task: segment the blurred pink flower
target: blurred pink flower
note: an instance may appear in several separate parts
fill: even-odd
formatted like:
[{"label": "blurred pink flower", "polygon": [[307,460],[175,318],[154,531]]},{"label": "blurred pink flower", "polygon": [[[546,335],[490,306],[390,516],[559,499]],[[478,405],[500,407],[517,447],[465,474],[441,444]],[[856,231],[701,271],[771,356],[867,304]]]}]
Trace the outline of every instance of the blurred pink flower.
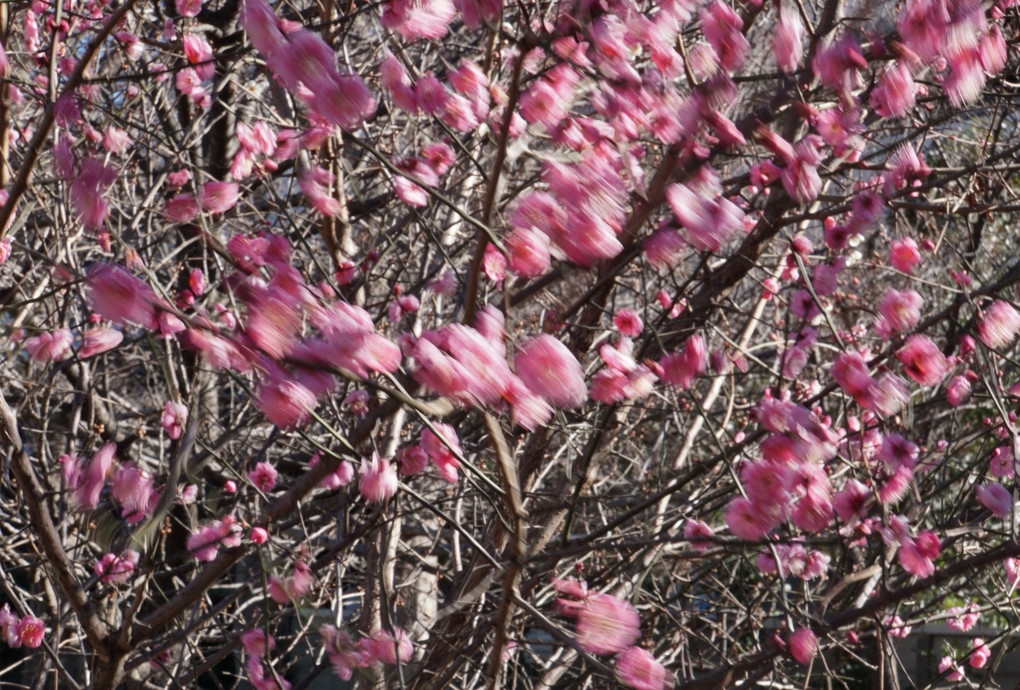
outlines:
[{"label": "blurred pink flower", "polygon": [[101,317],[120,324],[131,322],[154,330],[157,326],[155,306],[156,298],[151,286],[115,264],[101,263],[95,265],[89,270],[86,281],[92,310]]},{"label": "blurred pink flower", "polygon": [[85,330],[83,334],[83,343],[78,352],[79,358],[84,359],[110,350],[118,346],[123,340],[123,334],[118,330],[107,327],[94,327]]},{"label": "blurred pink flower", "polygon": [[366,500],[374,502],[382,502],[396,494],[398,487],[398,480],[396,470],[391,464],[389,459],[379,457],[377,453],[373,453],[372,460],[362,458],[360,472],[361,476],[359,488],[361,494]]},{"label": "blurred pink flower", "polygon": [[666,689],[667,673],[666,668],[656,660],[652,654],[643,648],[634,646],[624,651],[616,660],[616,674],[621,683],[635,690],[662,690]]},{"label": "blurred pink flower", "polygon": [[140,557],[138,552],[129,548],[120,555],[109,553],[105,554],[102,559],[94,564],[94,572],[104,583],[118,583],[127,581],[137,565]]},{"label": "blurred pink flower", "polygon": [[274,467],[268,462],[263,461],[256,464],[255,468],[249,472],[248,477],[254,486],[264,493],[270,493],[275,487],[278,473]]},{"label": "blurred pink flower", "polygon": [[983,343],[989,348],[998,349],[1004,348],[1009,345],[1020,331],[1020,313],[1010,304],[1002,300],[996,300],[991,306],[986,309],[984,315],[978,323],[978,332]]},{"label": "blurred pink flower", "polygon": [[515,357],[514,363],[516,372],[530,389],[550,402],[553,406],[570,409],[580,407],[587,398],[588,394],[581,365],[565,345],[550,335],[542,334],[521,344]]},{"label": "blurred pink flower", "polygon": [[800,663],[807,666],[818,653],[818,643],[817,636],[809,628],[799,628],[789,637],[789,646],[791,655]]},{"label": "blurred pink flower", "polygon": [[946,358],[938,348],[928,337],[920,335],[912,335],[897,353],[897,358],[904,364],[906,373],[923,386],[934,386],[939,384],[946,375],[948,368]]},{"label": "blurred pink flower", "polygon": [[996,516],[1000,518],[1006,518],[1012,514],[1014,506],[1013,496],[1009,489],[998,483],[980,485],[975,492],[979,503],[988,509]]},{"label": "blurred pink flower", "polygon": [[171,439],[175,440],[180,438],[188,418],[188,409],[186,405],[172,401],[166,401],[161,420],[162,425]]},{"label": "blurred pink flower", "polygon": [[921,257],[916,243],[912,237],[899,240],[895,240],[891,243],[890,256],[890,262],[895,269],[905,273],[912,273],[914,268],[921,262]]}]

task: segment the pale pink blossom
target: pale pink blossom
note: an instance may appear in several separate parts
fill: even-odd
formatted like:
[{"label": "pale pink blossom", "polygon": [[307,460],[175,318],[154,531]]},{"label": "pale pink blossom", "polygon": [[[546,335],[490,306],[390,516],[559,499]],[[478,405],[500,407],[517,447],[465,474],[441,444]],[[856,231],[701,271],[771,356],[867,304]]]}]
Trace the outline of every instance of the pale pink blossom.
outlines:
[{"label": "pale pink blossom", "polygon": [[891,288],[884,296],[880,309],[882,316],[892,329],[897,332],[904,332],[913,328],[919,321],[923,304],[923,299],[915,290],[898,291]]},{"label": "pale pink blossom", "polygon": [[420,38],[435,39],[443,38],[447,34],[449,26],[457,13],[452,0],[391,0],[383,9],[382,25],[397,32],[407,39],[412,41]]},{"label": "pale pink blossom", "polygon": [[706,551],[712,547],[712,541],[710,540],[714,535],[714,531],[708,524],[698,520],[686,520],[684,528],[684,537],[688,539],[691,546],[700,551]]},{"label": "pale pink blossom", "polygon": [[508,266],[512,272],[524,277],[538,277],[549,271],[551,262],[550,251],[550,241],[547,235],[532,227],[517,227],[506,240]]},{"label": "pale pink blossom", "polygon": [[953,407],[958,407],[969,399],[972,392],[972,386],[967,376],[960,375],[953,378],[947,387],[946,392],[948,401]]},{"label": "pale pink blossom", "polygon": [[254,657],[261,658],[276,647],[276,640],[262,629],[252,629],[246,631],[240,635],[240,639],[247,653]]},{"label": "pale pink blossom", "polygon": [[776,27],[773,39],[773,52],[780,70],[788,75],[795,72],[799,66],[803,55],[802,43],[805,33],[805,29],[797,5],[788,1],[782,1],[779,7],[779,20]]},{"label": "pale pink blossom", "polygon": [[368,638],[370,644],[368,648],[375,662],[393,665],[406,664],[411,661],[413,654],[413,648],[411,640],[405,631],[398,627],[394,627],[395,634],[383,629],[377,630]]},{"label": "pale pink blossom", "polygon": [[640,620],[638,614],[629,603],[611,595],[598,593],[589,593],[582,602],[562,602],[567,611],[577,616],[577,642],[586,651],[593,654],[614,654],[633,646],[640,636]]},{"label": "pale pink blossom", "polygon": [[888,67],[879,79],[870,96],[870,104],[878,115],[888,118],[894,118],[904,116],[914,105],[917,88],[909,67],[903,60],[898,60]]},{"label": "pale pink blossom", "polygon": [[120,465],[114,473],[113,480],[111,484],[111,494],[121,505],[123,518],[130,524],[136,524],[141,521],[154,510],[159,498],[159,493],[155,490],[152,476],[132,463],[128,462]]}]

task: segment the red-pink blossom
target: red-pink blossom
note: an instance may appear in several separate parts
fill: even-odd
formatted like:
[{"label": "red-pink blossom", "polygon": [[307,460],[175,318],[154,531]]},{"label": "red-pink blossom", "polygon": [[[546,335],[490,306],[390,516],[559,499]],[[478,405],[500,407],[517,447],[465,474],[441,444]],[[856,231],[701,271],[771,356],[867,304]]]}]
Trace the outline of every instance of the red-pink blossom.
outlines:
[{"label": "red-pink blossom", "polygon": [[684,528],[684,537],[688,539],[691,546],[700,551],[706,551],[712,547],[712,541],[709,540],[714,536],[714,531],[708,524],[698,520],[686,520]]},{"label": "red-pink blossom", "polygon": [[46,631],[44,622],[36,617],[30,615],[22,618],[17,625],[17,635],[20,640],[26,647],[33,648],[38,648],[41,644]]},{"label": "red-pink blossom", "polygon": [[731,501],[726,511],[725,520],[732,534],[737,537],[749,541],[759,541],[765,538],[771,529],[773,520],[770,516],[763,515],[753,502],[744,497],[738,497]]},{"label": "red-pink blossom", "polygon": [[914,105],[917,88],[909,67],[903,60],[898,60],[888,67],[879,79],[870,96],[870,104],[877,114],[883,117],[890,118],[900,117],[906,114]]},{"label": "red-pink blossom", "polygon": [[934,386],[940,384],[949,369],[945,356],[928,337],[920,335],[913,335],[906,342],[902,348],[898,351],[896,356],[904,365],[906,373],[923,386]]},{"label": "red-pink blossom", "polygon": [[743,22],[739,14],[720,0],[712,0],[701,12],[702,31],[714,50],[723,70],[733,73],[739,70],[743,65],[745,57],[750,50],[750,44],[742,32]]},{"label": "red-pink blossom", "polygon": [[546,273],[550,268],[551,259],[550,254],[550,241],[548,235],[533,227],[517,227],[506,240],[508,266],[512,272],[524,277],[537,277]]},{"label": "red-pink blossom", "polygon": [[618,311],[613,317],[613,323],[622,335],[635,338],[639,336],[643,330],[644,325],[638,313],[632,309],[626,308]]},{"label": "red-pink blossom", "polygon": [[789,647],[791,655],[800,663],[804,665],[810,664],[818,652],[818,639],[814,632],[808,628],[799,628],[789,637]]},{"label": "red-pink blossom", "polygon": [[973,640],[974,649],[971,654],[969,661],[970,666],[974,668],[983,668],[987,663],[991,655],[991,651],[982,638],[978,637]]},{"label": "red-pink blossom", "polygon": [[123,334],[118,330],[107,327],[94,327],[85,330],[83,334],[83,342],[78,351],[79,358],[85,359],[112,349],[119,345],[123,340]]},{"label": "red-pink blossom", "polygon": [[622,684],[636,690],[662,690],[666,688],[668,672],[664,666],[656,660],[652,654],[643,648],[634,646],[621,653],[616,661],[616,671],[617,677]]},{"label": "red-pink blossom", "polygon": [[201,0],[175,0],[177,10],[180,16],[185,17],[194,17],[198,15],[201,9],[202,4]]}]

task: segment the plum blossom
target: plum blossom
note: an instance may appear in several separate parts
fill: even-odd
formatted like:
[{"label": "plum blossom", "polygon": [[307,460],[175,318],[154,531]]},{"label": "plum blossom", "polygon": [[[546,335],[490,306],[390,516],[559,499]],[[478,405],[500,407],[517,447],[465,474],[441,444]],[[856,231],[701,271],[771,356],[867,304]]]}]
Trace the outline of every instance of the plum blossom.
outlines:
[{"label": "plum blossom", "polygon": [[986,310],[984,315],[978,323],[978,331],[982,342],[988,347],[994,349],[1001,349],[1009,345],[1020,331],[1020,313],[1010,304],[1002,300],[997,300]]},{"label": "plum blossom", "polygon": [[799,628],[789,637],[789,647],[791,655],[800,663],[807,666],[818,653],[818,642],[817,637],[814,632],[807,628]]},{"label": "plum blossom", "polygon": [[548,334],[543,334],[522,343],[515,357],[514,363],[516,373],[532,391],[546,399],[553,405],[560,408],[569,409],[580,407],[589,396],[584,380],[584,373],[579,362],[564,344]]},{"label": "plum blossom", "polygon": [[366,500],[374,502],[382,502],[396,494],[398,486],[398,480],[395,467],[392,466],[389,459],[379,457],[378,453],[374,453],[371,460],[362,459],[360,472],[361,476],[359,488],[361,494]]},{"label": "plum blossom", "polygon": [[140,553],[129,548],[120,555],[109,553],[105,554],[102,559],[94,564],[94,572],[104,583],[119,583],[127,581],[138,564]]},{"label": "plum blossom", "polygon": [[934,386],[939,384],[945,376],[948,370],[946,357],[928,337],[921,335],[912,335],[895,355],[904,365],[906,373],[923,386]]},{"label": "plum blossom", "polygon": [[187,422],[188,416],[188,409],[185,404],[172,401],[166,401],[162,416],[161,423],[170,438],[174,440],[179,439],[182,435],[184,426]]},{"label": "plum blossom", "polygon": [[633,646],[619,655],[616,661],[616,674],[621,683],[636,690],[664,690],[666,686],[668,673],[665,667],[655,659],[651,653],[641,647]]},{"label": "plum blossom", "polygon": [[248,474],[249,481],[260,491],[264,493],[269,493],[275,488],[278,475],[277,470],[269,462],[261,461]]}]

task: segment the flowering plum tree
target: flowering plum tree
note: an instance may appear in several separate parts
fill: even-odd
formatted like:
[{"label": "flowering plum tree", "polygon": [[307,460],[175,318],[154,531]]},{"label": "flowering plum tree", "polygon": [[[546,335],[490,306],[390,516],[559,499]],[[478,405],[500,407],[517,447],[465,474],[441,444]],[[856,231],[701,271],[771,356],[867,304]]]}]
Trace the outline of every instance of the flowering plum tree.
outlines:
[{"label": "flowering plum tree", "polygon": [[335,687],[338,677],[364,688],[735,687],[761,682],[860,688],[902,676],[896,644],[928,620],[981,631],[928,668],[932,679],[992,678],[1020,621],[1012,596],[1020,578],[1016,478],[1020,385],[1017,239],[1020,15],[1015,0],[908,0],[898,3],[689,0],[388,0],[378,3],[243,0],[38,0],[0,4],[0,289],[2,321],[0,622],[7,647],[2,675],[33,688]]}]

